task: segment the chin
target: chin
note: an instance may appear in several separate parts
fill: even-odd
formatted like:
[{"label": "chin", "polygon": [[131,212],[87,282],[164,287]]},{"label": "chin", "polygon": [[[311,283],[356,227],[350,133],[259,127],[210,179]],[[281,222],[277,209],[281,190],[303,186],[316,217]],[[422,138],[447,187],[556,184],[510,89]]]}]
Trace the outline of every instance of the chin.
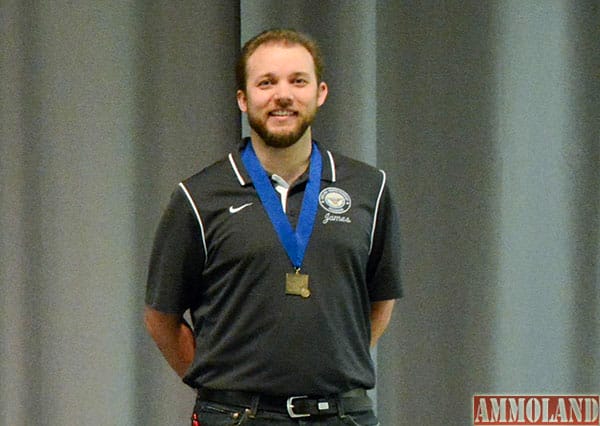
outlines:
[{"label": "chin", "polygon": [[268,146],[274,148],[287,148],[292,146],[297,143],[306,132],[312,123],[312,119],[304,119],[302,122],[288,130],[275,128],[273,132],[268,128],[266,122],[262,122],[258,120],[253,116],[249,114],[248,119],[250,126],[263,141]]},{"label": "chin", "polygon": [[272,132],[264,128],[256,128],[254,129],[264,142],[268,146],[274,148],[287,148],[292,146],[297,143],[306,132],[309,126],[303,126],[299,128],[300,129],[284,132]]},{"label": "chin", "polygon": [[301,136],[295,133],[290,134],[270,134],[261,137],[267,146],[275,148],[287,148],[297,143]]}]

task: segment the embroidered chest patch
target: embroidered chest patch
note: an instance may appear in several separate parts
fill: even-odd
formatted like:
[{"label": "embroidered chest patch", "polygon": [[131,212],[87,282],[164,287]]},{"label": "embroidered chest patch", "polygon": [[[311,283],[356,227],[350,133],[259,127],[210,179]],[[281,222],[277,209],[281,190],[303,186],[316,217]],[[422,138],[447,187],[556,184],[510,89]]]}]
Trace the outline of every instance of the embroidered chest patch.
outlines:
[{"label": "embroidered chest patch", "polygon": [[350,209],[351,205],[351,199],[347,192],[335,187],[329,187],[322,190],[319,195],[319,200],[320,206],[328,212],[339,215],[345,213]]}]

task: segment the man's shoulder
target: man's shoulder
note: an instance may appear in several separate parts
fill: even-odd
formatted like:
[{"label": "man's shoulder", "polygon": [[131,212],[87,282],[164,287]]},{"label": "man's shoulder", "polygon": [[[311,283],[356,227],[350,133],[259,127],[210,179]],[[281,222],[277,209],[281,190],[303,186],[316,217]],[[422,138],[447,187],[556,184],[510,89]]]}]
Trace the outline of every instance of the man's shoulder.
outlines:
[{"label": "man's shoulder", "polygon": [[231,158],[235,155],[235,152],[225,156],[211,164],[203,168],[196,173],[181,181],[176,190],[197,208],[202,213],[204,220],[209,220],[211,214],[222,210],[224,204],[235,202],[241,196],[246,192],[246,186],[238,178],[237,166]]},{"label": "man's shoulder", "polygon": [[336,174],[338,179],[344,179],[355,178],[373,180],[380,182],[382,178],[383,171],[376,167],[364,161],[358,160],[349,156],[336,151],[329,150],[326,152],[331,156],[331,160],[334,164]]},{"label": "man's shoulder", "polygon": [[207,184],[213,182],[225,182],[235,177],[235,173],[232,167],[229,156],[233,154],[228,154],[211,164],[201,169],[192,175],[182,180],[183,185],[190,185],[194,186],[200,184]]}]

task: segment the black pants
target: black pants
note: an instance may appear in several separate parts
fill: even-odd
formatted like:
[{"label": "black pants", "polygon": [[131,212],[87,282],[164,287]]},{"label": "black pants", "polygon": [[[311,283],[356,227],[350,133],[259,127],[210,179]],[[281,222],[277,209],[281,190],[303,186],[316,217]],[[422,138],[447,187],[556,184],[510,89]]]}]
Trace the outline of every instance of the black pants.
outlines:
[{"label": "black pants", "polygon": [[264,426],[317,425],[328,426],[343,425],[366,426],[375,426],[379,425],[377,418],[371,410],[358,412],[346,413],[341,412],[335,415],[323,416],[316,416],[297,418],[291,418],[287,414],[262,410],[259,408],[253,416],[252,409],[205,401],[198,400],[195,406],[191,424],[194,426],[236,426],[247,425]]}]

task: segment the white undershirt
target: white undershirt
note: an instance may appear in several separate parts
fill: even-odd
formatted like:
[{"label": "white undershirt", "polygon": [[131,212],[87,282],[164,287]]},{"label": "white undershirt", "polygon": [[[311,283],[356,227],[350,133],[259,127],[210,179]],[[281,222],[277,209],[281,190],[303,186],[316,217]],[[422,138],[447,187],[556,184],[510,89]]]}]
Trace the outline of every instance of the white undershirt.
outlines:
[{"label": "white undershirt", "polygon": [[287,200],[288,192],[290,188],[289,184],[281,177],[275,174],[274,173],[271,177],[275,184],[275,190],[280,194],[280,198],[282,206],[284,213],[286,212]]}]

